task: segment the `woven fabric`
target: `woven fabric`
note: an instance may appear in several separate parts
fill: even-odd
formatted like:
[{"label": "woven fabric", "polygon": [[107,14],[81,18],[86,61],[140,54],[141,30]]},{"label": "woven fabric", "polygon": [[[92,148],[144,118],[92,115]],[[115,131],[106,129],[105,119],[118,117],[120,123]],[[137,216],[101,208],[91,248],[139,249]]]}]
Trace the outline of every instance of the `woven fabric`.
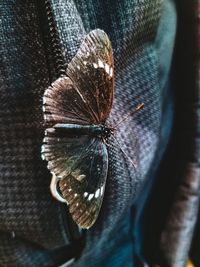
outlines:
[{"label": "woven fabric", "polygon": [[[0,139],[0,231],[8,233],[9,237],[14,237],[8,242],[6,235],[0,235],[0,266],[42,266],[46,260],[42,260],[42,256],[35,260],[31,259],[29,247],[35,247],[35,254],[40,253],[41,249],[53,249],[69,244],[69,238],[66,233],[65,225],[61,216],[60,204],[52,199],[49,190],[50,175],[46,168],[46,164],[41,160],[40,152],[43,135],[42,96],[44,90],[49,84],[48,72],[42,39],[37,7],[34,1],[5,1],[0,4],[1,13],[0,28],[1,37],[0,52],[1,63],[0,66]],[[22,240],[27,240],[28,245],[26,253],[25,244]],[[13,264],[13,258],[15,258],[15,264]],[[49,261],[49,264],[54,262]]]},{"label": "woven fabric", "polygon": [[[119,146],[114,140],[109,150],[109,170],[104,201],[100,215],[94,227],[86,233],[86,244],[80,258],[73,266],[108,267],[132,266],[134,241],[132,235],[130,209],[145,181],[156,152],[161,132],[161,125],[164,85],[160,83],[160,60],[155,40],[160,18],[162,4],[162,0],[122,1],[90,1],[52,0],[51,2],[62,45],[65,51],[66,64],[73,58],[84,34],[95,28],[103,29],[108,35],[112,42],[115,62],[115,94],[113,107],[109,122],[113,125],[135,107],[139,103],[143,102],[146,107],[135,116],[120,126],[117,135],[120,145],[137,164],[136,169],[120,150]],[[70,243],[65,228],[65,223],[61,215],[61,205],[52,199],[49,192],[50,175],[40,157],[40,149],[44,132],[42,112],[42,94],[51,81],[50,75],[49,55],[42,34],[42,26],[39,18],[38,5],[37,1],[7,0],[0,4],[1,13],[0,28],[1,33],[0,54],[1,61],[0,70],[0,123],[0,169],[0,232],[0,266],[17,267],[29,267],[58,266],[71,249],[59,250]]]}]

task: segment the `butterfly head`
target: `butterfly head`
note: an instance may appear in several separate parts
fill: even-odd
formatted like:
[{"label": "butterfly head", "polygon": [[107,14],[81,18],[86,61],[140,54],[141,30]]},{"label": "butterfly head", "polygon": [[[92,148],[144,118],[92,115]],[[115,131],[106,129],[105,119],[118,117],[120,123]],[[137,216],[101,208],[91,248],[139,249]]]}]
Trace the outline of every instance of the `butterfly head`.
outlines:
[{"label": "butterfly head", "polygon": [[102,135],[103,139],[108,139],[114,132],[114,128],[109,127],[105,125],[103,125],[102,128]]}]

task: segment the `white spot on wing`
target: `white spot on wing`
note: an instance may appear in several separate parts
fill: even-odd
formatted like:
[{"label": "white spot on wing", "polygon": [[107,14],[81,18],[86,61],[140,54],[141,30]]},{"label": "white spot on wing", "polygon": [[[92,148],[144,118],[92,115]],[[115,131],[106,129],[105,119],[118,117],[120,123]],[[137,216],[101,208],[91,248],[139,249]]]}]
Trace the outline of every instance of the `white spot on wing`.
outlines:
[{"label": "white spot on wing", "polygon": [[100,194],[100,187],[95,193],[95,198],[98,198]]},{"label": "white spot on wing", "polygon": [[93,63],[94,68],[97,69],[98,67],[99,66],[95,63]]},{"label": "white spot on wing", "polygon": [[101,190],[101,197],[103,195],[104,191],[104,185],[102,186],[100,192]]},{"label": "white spot on wing", "polygon": [[94,196],[94,194],[89,194],[88,200],[90,201]]},{"label": "white spot on wing", "polygon": [[87,65],[87,61],[83,61],[83,64],[86,65]]},{"label": "white spot on wing", "polygon": [[88,192],[84,192],[84,197],[87,197],[88,196]]},{"label": "white spot on wing", "polygon": [[109,72],[110,77],[113,77],[113,69],[114,68],[110,67],[110,74]]},{"label": "white spot on wing", "polygon": [[104,68],[104,64],[102,60],[98,59],[98,64],[100,68]]},{"label": "white spot on wing", "polygon": [[106,62],[105,65],[105,70],[108,75],[110,74],[109,71],[110,73],[110,68],[108,64]]}]

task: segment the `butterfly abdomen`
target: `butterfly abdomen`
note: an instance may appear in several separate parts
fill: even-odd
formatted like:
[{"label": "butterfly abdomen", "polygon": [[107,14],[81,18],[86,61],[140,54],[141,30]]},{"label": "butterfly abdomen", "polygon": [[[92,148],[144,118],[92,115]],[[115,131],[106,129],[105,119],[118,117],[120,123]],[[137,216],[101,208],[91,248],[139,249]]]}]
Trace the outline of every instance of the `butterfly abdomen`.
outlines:
[{"label": "butterfly abdomen", "polygon": [[56,131],[58,131],[63,134],[70,135],[80,136],[81,135],[87,135],[99,137],[104,137],[105,135],[105,131],[108,132],[109,130],[106,126],[99,124],[101,125],[88,125],[70,124],[56,124],[54,127]]}]

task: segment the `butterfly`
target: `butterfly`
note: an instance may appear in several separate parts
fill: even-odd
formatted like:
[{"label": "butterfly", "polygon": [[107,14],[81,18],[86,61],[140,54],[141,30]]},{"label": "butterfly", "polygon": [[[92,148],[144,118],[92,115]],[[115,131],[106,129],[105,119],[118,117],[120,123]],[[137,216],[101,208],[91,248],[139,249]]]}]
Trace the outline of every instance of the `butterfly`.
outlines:
[{"label": "butterfly", "polygon": [[[108,171],[108,153],[107,146],[108,140],[114,129],[108,126],[106,122],[112,108],[114,89],[114,70],[113,55],[111,43],[106,33],[99,29],[95,29],[85,36],[78,51],[69,64],[66,71],[66,76],[59,78],[50,86],[45,90],[43,98],[43,108],[46,130],[41,152],[43,157],[48,163],[47,167],[53,175],[52,192],[57,199],[66,202],[73,219],[81,228],[89,229],[95,222],[99,214],[103,199]],[[55,186],[58,181],[59,193]]]}]

